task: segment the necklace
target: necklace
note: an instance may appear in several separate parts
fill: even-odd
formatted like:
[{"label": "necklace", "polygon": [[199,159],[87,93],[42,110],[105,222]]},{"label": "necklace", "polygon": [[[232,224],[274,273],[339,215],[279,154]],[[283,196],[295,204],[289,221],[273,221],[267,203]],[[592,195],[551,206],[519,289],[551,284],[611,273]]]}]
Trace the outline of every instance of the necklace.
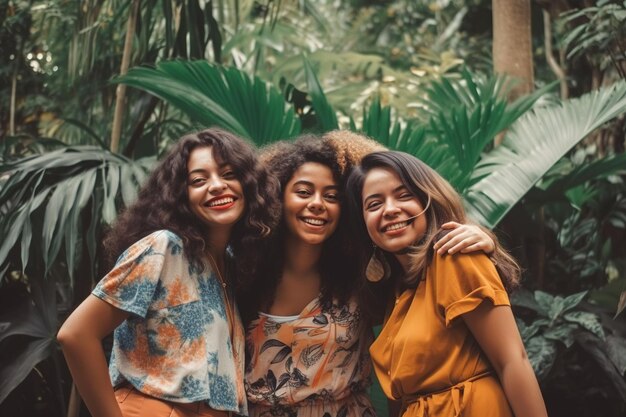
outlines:
[{"label": "necklace", "polygon": [[227,284],[221,273],[213,256],[209,253],[210,262],[220,282],[225,302],[225,307],[231,340],[232,342],[234,330],[234,308],[229,296],[227,288]]}]

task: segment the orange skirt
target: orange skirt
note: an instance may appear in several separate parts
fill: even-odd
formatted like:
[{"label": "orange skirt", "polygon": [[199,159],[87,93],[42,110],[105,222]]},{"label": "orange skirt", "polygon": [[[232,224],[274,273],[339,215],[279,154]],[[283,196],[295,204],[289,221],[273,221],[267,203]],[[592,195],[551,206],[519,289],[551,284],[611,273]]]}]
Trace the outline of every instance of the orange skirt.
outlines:
[{"label": "orange skirt", "polygon": [[115,396],[124,417],[229,417],[233,414],[227,411],[215,410],[211,408],[203,402],[185,403],[177,403],[156,398],[143,393],[129,385],[125,385],[115,390]]}]

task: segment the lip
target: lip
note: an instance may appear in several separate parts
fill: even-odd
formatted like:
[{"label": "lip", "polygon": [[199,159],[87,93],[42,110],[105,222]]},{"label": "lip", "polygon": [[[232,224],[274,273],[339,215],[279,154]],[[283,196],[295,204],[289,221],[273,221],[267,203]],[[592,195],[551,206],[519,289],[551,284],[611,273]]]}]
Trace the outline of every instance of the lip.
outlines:
[{"label": "lip", "polygon": [[[380,231],[385,234],[391,236],[395,236],[401,234],[408,229],[408,228],[412,223],[412,219],[409,219],[405,220],[397,221],[390,223],[389,223],[381,227]],[[388,227],[399,224],[403,224],[401,223],[405,223],[407,224],[403,226],[396,229],[394,229],[388,230]]]},{"label": "lip", "polygon": [[[233,207],[238,199],[235,195],[226,194],[228,195],[221,195],[213,198],[203,203],[203,206],[211,210],[216,210],[218,211],[227,210]],[[211,204],[215,202],[224,199],[231,199],[232,201],[222,204],[212,206]]]},{"label": "lip", "polygon": [[[327,219],[311,216],[299,216],[298,219],[304,223],[307,226],[311,228],[316,230],[324,228],[329,222],[329,220]],[[310,221],[323,222],[320,224],[315,224],[308,222]]]}]

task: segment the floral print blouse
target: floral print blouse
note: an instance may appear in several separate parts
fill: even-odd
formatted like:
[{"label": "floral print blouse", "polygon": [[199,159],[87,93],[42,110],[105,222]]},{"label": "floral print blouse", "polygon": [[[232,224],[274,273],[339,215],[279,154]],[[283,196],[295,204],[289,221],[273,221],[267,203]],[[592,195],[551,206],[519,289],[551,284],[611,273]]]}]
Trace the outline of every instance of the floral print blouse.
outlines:
[{"label": "floral print blouse", "polygon": [[294,417],[367,417],[375,415],[368,396],[365,391],[369,384],[370,362],[367,351],[371,338],[362,323],[360,311],[354,299],[345,305],[334,302],[323,305],[319,296],[311,302],[295,319],[285,322],[278,322],[269,316],[261,315],[248,326],[246,337],[247,360],[245,380],[251,416]]},{"label": "floral print blouse", "polygon": [[184,255],[182,240],[171,231],[161,230],[147,236],[134,244],[121,255],[112,271],[103,278],[93,291],[94,295],[115,307],[132,314],[114,331],[114,341],[109,370],[114,387],[126,381],[143,393],[165,400],[184,403],[204,401],[213,409],[248,414],[243,381],[244,336],[243,327],[234,307],[230,310],[222,283],[214,271],[207,267],[202,271],[192,265]]}]

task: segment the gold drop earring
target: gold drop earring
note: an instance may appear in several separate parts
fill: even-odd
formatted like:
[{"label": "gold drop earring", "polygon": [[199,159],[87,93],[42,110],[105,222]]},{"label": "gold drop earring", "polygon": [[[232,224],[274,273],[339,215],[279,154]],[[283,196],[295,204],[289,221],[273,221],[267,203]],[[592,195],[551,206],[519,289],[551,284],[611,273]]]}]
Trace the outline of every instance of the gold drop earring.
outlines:
[{"label": "gold drop earring", "polygon": [[383,254],[378,252],[378,248],[375,244],[372,255],[367,265],[365,272],[366,279],[371,282],[378,282],[389,277],[390,273],[390,267],[385,258]]}]

